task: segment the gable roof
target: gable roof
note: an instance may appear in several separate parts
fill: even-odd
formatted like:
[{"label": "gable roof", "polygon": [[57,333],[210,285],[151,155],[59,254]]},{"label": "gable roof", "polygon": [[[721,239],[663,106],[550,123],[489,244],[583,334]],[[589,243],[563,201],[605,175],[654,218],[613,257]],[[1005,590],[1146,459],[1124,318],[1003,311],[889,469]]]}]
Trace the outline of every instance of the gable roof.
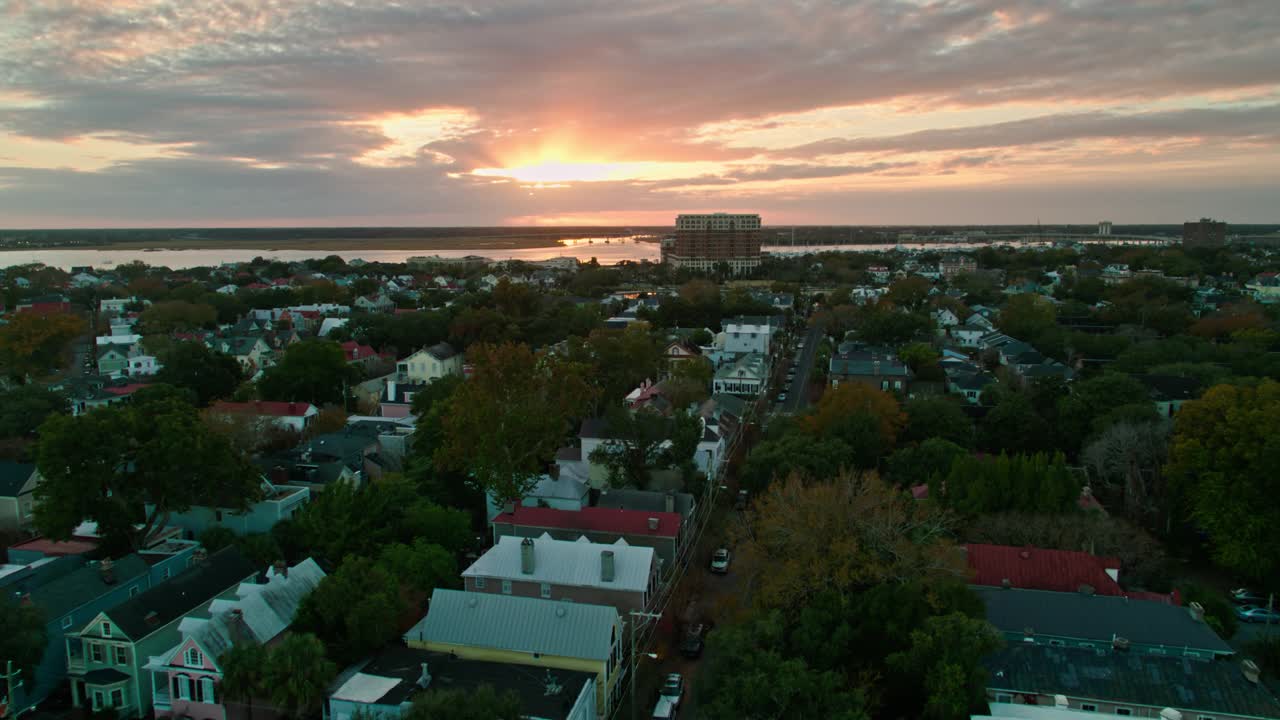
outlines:
[{"label": "gable roof", "polygon": [[1123,591],[1118,583],[1107,571],[1118,573],[1120,566],[1119,560],[1112,558],[1101,558],[1082,552],[971,543],[964,547],[969,567],[975,574],[973,581],[976,585],[1001,586],[1006,579],[1015,588],[1075,592],[1083,585],[1091,586],[1097,594],[1112,596],[1122,595]]},{"label": "gable roof", "polygon": [[1221,654],[1233,654],[1234,650],[1213,632],[1205,622],[1193,619],[1188,609],[1152,601],[1074,593],[972,586],[985,603],[987,620],[1003,632],[1020,634],[1030,627],[1038,637],[1068,638],[1110,644],[1115,637],[1124,637],[1134,644],[1169,648],[1181,653],[1185,648]]},{"label": "gable roof", "polygon": [[[575,511],[550,508],[527,507],[517,506],[513,512],[500,514],[493,519],[492,523],[503,523],[519,526],[629,535],[643,535],[659,537],[676,537],[679,533],[681,518],[678,513],[651,512],[599,507],[586,507]],[[658,518],[658,527],[655,531],[649,528],[649,518]]]},{"label": "gable roof", "polygon": [[218,401],[213,405],[212,410],[216,413],[236,414],[241,413],[263,416],[280,417],[304,417],[310,414],[313,407],[310,403],[301,402],[268,401],[240,402]]},{"label": "gable roof", "polygon": [[[504,536],[462,573],[463,577],[503,578],[560,585],[640,592],[647,591],[654,563],[653,548],[628,545],[622,542],[610,544],[557,540],[545,533],[532,541],[534,563],[532,573],[527,574],[522,571],[522,545],[526,538],[515,536]],[[613,552],[614,572],[613,581],[602,580],[602,554],[606,551]]]},{"label": "gable roof", "polygon": [[[668,493],[624,488],[611,488],[600,493],[597,503],[597,507],[623,509],[648,513],[655,512],[665,512]],[[674,504],[674,511],[685,518],[689,517],[695,504],[693,496],[689,493],[678,492],[672,493]]]},{"label": "gable roof", "polygon": [[447,342],[440,342],[425,348],[425,352],[434,358],[440,361],[445,361],[455,356],[459,353]]},{"label": "gable roof", "polygon": [[256,567],[233,547],[228,547],[210,556],[202,563],[197,563],[168,581],[149,590],[105,613],[126,636],[136,642],[203,604],[242,581],[256,574]]},{"label": "gable roof", "polygon": [[610,659],[620,616],[614,607],[608,606],[442,589],[433,591],[428,614],[404,636],[407,641],[430,642],[603,661]]},{"label": "gable roof", "polygon": [[0,497],[16,497],[35,471],[35,464],[22,463],[6,460],[0,460]]}]

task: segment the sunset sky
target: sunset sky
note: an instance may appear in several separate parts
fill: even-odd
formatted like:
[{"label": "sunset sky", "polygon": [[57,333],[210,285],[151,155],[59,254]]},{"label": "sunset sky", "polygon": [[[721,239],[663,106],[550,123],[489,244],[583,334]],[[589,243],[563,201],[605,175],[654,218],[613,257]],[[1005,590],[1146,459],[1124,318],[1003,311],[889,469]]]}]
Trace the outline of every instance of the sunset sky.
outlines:
[{"label": "sunset sky", "polygon": [[670,224],[676,212],[759,211],[767,224],[914,224],[1114,221],[1176,223],[1208,215],[1234,223],[1280,222],[1280,0],[956,0],[738,1],[554,0],[458,3],[301,0],[0,0],[0,227],[99,227],[325,225]]}]

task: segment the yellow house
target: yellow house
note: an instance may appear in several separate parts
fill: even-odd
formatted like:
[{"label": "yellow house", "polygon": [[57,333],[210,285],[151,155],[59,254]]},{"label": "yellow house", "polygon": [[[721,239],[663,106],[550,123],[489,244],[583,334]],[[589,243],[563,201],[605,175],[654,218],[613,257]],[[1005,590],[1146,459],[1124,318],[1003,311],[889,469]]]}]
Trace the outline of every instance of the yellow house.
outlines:
[{"label": "yellow house", "polygon": [[429,383],[447,375],[461,375],[463,370],[463,355],[447,343],[441,342],[416,352],[397,362],[397,371],[400,380],[416,383]]},{"label": "yellow house", "polygon": [[428,614],[404,636],[409,647],[455,655],[459,658],[594,673],[596,677],[597,712],[603,717],[613,704],[613,693],[622,662],[622,620],[614,607],[495,594],[436,589],[431,598]]}]

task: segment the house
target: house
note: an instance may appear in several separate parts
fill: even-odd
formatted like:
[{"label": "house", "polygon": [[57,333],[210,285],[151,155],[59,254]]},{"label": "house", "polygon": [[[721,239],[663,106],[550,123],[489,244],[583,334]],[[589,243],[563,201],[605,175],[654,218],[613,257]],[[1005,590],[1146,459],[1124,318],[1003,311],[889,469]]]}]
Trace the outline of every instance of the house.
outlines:
[{"label": "house", "polygon": [[1110,264],[1103,269],[1100,276],[1104,284],[1109,285],[1115,285],[1129,280],[1133,274],[1130,268],[1127,264]]},{"label": "house", "polygon": [[385,381],[383,389],[378,399],[378,413],[381,417],[394,418],[404,418],[411,415],[413,396],[426,389],[426,383],[399,382],[392,379]]},{"label": "house", "polygon": [[1056,710],[1051,718],[1066,718],[1071,711],[1080,711],[1080,717],[1102,715],[1156,718],[1185,718],[1189,720],[1255,720],[1280,717],[1280,704],[1259,680],[1256,665],[1225,660],[1198,659],[1141,652],[1118,641],[1100,649],[1046,646],[1042,644],[1011,643],[982,660],[987,672],[987,696],[994,716],[1001,707],[1047,706]]},{"label": "house", "polygon": [[[64,633],[83,624],[103,611],[114,607],[165,581],[185,568],[195,548],[194,544],[181,547],[171,553],[133,553],[111,560],[91,561],[80,555],[45,556],[36,550],[37,544],[53,544],[42,539],[24,544],[24,552],[42,556],[30,563],[28,572],[6,574],[4,589],[6,598],[0,598],[0,602],[14,601],[40,608],[45,620],[46,647],[30,678],[25,678],[10,707],[24,710],[42,702],[56,689],[66,681],[68,665]],[[56,545],[88,545],[82,542],[67,542]],[[10,547],[10,562],[15,561],[14,549]]]},{"label": "house", "polygon": [[224,720],[228,715],[226,706],[233,704],[224,697],[221,686],[223,672],[218,660],[227,650],[240,643],[269,644],[280,636],[292,622],[301,603],[324,579],[325,573],[314,560],[309,558],[290,568],[280,561],[266,572],[265,582],[241,582],[233,597],[215,600],[183,617],[178,623],[179,643],[158,655],[150,657],[144,669],[149,673],[152,685],[151,692],[156,718],[192,718],[196,720]]},{"label": "house", "polygon": [[365,312],[376,313],[388,313],[395,309],[395,304],[386,294],[380,293],[373,296],[362,296],[356,299],[353,304],[355,308]]},{"label": "house", "polygon": [[376,351],[369,345],[363,345],[355,341],[348,341],[340,344],[348,364],[356,365],[367,371],[371,368],[373,364],[377,363],[380,357]]},{"label": "house", "polygon": [[891,275],[891,270],[886,266],[877,265],[867,267],[866,271],[871,277],[874,283],[883,284],[888,282]]},{"label": "house", "polygon": [[754,397],[760,395],[765,389],[768,379],[768,366],[764,355],[754,352],[749,352],[740,356],[733,362],[717,369],[713,377],[713,393],[717,394],[721,393]]},{"label": "house", "polygon": [[273,484],[301,486],[317,493],[336,483],[345,483],[360,487],[367,481],[380,479],[384,471],[401,469],[399,464],[382,451],[383,431],[377,424],[350,424],[339,431],[316,436],[296,449],[259,457],[255,460]]},{"label": "house", "polygon": [[1123,639],[1127,648],[1135,654],[1207,659],[1232,655],[1235,651],[1204,622],[1202,609],[1181,607],[1161,602],[1103,595],[1087,592],[1062,592],[996,587],[972,586],[973,591],[985,602],[987,620],[999,630],[1011,644],[1041,644],[1053,647],[1074,647],[1098,650],[1111,648],[1116,637]]},{"label": "house", "polygon": [[722,334],[724,351],[732,353],[757,353],[763,356],[768,356],[772,349],[772,338],[781,328],[782,316],[741,316],[724,321]]},{"label": "house", "polygon": [[1097,595],[1121,596],[1125,594],[1118,582],[1120,563],[1116,558],[1102,558],[1083,552],[971,543],[964,546],[963,551],[973,576],[971,582],[977,585],[1054,591],[1072,593],[1088,586]]},{"label": "house", "polygon": [[894,352],[884,348],[869,347],[856,343],[842,344],[837,353],[830,358],[828,365],[828,378],[833,389],[845,383],[855,382],[888,392],[909,393],[911,384],[914,377],[909,367],[899,359]]},{"label": "house", "polygon": [[0,531],[15,531],[24,530],[32,526],[35,504],[34,491],[42,479],[35,465],[0,459]]},{"label": "house", "polygon": [[1197,399],[1200,394],[1200,383],[1197,379],[1178,376],[1145,374],[1133,376],[1146,387],[1157,412],[1162,418],[1172,418],[1185,402]]},{"label": "house", "polygon": [[962,347],[975,348],[979,347],[981,338],[989,332],[989,328],[974,324],[965,323],[951,326],[947,329],[948,336],[957,344]]},{"label": "house", "polygon": [[970,255],[957,253],[944,256],[939,263],[939,271],[942,277],[949,280],[960,274],[975,272],[978,268],[978,264],[976,259]]},{"label": "house", "polygon": [[968,404],[975,405],[980,403],[982,393],[985,387],[995,381],[994,377],[984,372],[979,371],[966,373],[947,373],[946,388],[948,393],[962,396]]},{"label": "house", "polygon": [[146,385],[145,383],[130,383],[103,375],[97,376],[70,376],[58,383],[50,385],[50,389],[63,393],[69,399],[73,416],[77,416],[94,409],[127,401],[132,394]]},{"label": "house", "polygon": [[110,345],[98,349],[96,360],[98,372],[104,375],[121,375],[128,365],[129,359],[127,348],[114,345]]},{"label": "house", "polygon": [[632,546],[620,540],[610,544],[555,539],[545,532],[537,538],[505,536],[461,573],[465,591],[488,593],[613,606],[622,615],[647,609],[659,585],[656,557],[652,548]]},{"label": "house", "polygon": [[[207,506],[193,506],[184,511],[174,511],[170,513],[167,522],[169,526],[180,528],[192,537],[198,538],[209,529],[216,527],[226,528],[238,536],[269,532],[277,523],[290,518],[310,501],[311,493],[308,488],[283,484],[278,485],[262,480],[262,499],[250,503],[245,511]],[[149,515],[154,509],[153,504],[147,503],[143,506]]]},{"label": "house", "polygon": [[669,343],[664,350],[664,356],[669,364],[702,357],[702,351],[697,345],[687,340],[679,339]]},{"label": "house", "polygon": [[411,382],[428,383],[447,375],[462,375],[463,355],[446,342],[441,342],[418,351],[397,362],[397,372],[401,380]]},{"label": "house", "polygon": [[232,402],[219,400],[211,409],[211,414],[229,417],[248,417],[259,423],[264,429],[269,426],[301,433],[312,424],[319,413],[318,409],[309,403],[300,403],[277,401]]},{"label": "house", "polygon": [[230,546],[208,557],[201,551],[194,555],[191,567],[164,583],[143,592],[119,605],[102,611],[82,625],[65,633],[67,665],[73,706],[94,710],[114,709],[120,717],[141,718],[153,712],[153,687],[150,674],[145,668],[149,658],[174,646],[181,638],[179,624],[184,616],[216,598],[233,598],[238,585],[257,575],[254,565]]},{"label": "house", "polygon": [[949,328],[960,324],[960,319],[955,312],[946,307],[935,310],[930,314],[937,328]]},{"label": "house", "polygon": [[141,354],[130,356],[127,361],[127,364],[124,370],[124,374],[131,377],[150,376],[157,374],[160,370],[161,366],[157,358],[150,355]]},{"label": "house", "polygon": [[262,336],[235,336],[221,339],[216,344],[216,349],[234,357],[248,373],[253,373],[263,368],[264,360],[271,354],[271,347]]},{"label": "house", "polygon": [[1252,295],[1254,300],[1260,303],[1269,304],[1280,301],[1280,274],[1273,272],[1264,272],[1257,275],[1245,283],[1245,288]]},{"label": "house", "polygon": [[539,537],[545,533],[556,539],[573,540],[584,537],[591,542],[609,544],[621,539],[630,545],[653,548],[661,561],[660,569],[675,560],[682,550],[682,517],[676,512],[648,512],[600,507],[587,507],[574,511],[535,507],[515,507],[498,515],[491,520],[494,542],[503,536]]},{"label": "house", "polygon": [[596,711],[602,715],[615,704],[614,690],[623,660],[623,623],[616,609],[608,606],[442,589],[435,589],[427,615],[403,637],[410,648],[453,654],[460,659],[489,661],[557,670],[569,670],[592,673],[596,679]]},{"label": "house", "polygon": [[373,720],[403,720],[418,693],[438,689],[472,690],[482,685],[489,685],[500,693],[515,692],[524,717],[546,720],[595,720],[600,717],[596,709],[596,677],[593,673],[567,669],[519,665],[475,659],[464,659],[456,655],[390,644],[374,656],[344,670],[330,686],[324,717],[334,720],[369,718]]},{"label": "house", "polygon": [[686,531],[692,528],[696,502],[692,494],[681,492],[662,492],[621,488],[611,488],[601,492],[593,505],[603,508],[611,508],[650,513],[658,512],[677,513],[682,518],[681,527]]}]

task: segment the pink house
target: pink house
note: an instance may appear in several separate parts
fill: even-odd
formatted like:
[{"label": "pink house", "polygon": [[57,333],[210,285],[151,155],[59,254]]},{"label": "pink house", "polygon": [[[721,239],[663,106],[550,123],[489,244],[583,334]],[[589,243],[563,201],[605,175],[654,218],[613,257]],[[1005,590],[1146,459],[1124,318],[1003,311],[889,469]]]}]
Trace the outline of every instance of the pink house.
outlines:
[{"label": "pink house", "polygon": [[234,598],[214,600],[205,608],[182,619],[178,628],[181,639],[177,645],[161,655],[151,657],[145,668],[151,675],[156,718],[179,718],[195,720],[226,720],[228,715],[220,687],[222,671],[217,659],[238,642],[249,642],[266,645],[281,636],[292,620],[303,599],[319,584],[326,575],[311,558],[290,568],[279,562],[268,571],[265,583],[245,582],[238,587]]}]

